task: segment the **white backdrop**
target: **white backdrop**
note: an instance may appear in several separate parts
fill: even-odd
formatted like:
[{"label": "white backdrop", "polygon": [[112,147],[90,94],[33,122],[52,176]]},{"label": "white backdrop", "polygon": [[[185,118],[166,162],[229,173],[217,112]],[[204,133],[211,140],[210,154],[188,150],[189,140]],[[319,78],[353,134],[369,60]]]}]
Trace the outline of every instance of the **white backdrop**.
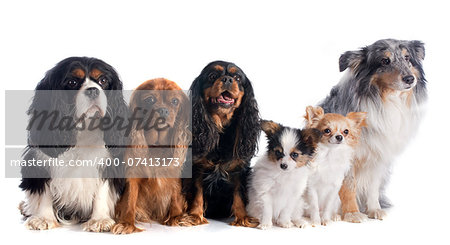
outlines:
[{"label": "white backdrop", "polygon": [[[305,106],[316,103],[324,97],[341,76],[338,70],[338,59],[341,53],[361,47],[383,38],[416,39],[425,42],[426,54],[424,66],[429,85],[428,111],[418,135],[396,162],[388,194],[395,206],[384,221],[372,221],[361,224],[335,223],[327,227],[300,229],[275,229],[268,231],[230,227],[222,222],[212,221],[210,225],[190,228],[170,228],[157,225],[145,225],[147,232],[119,237],[108,234],[91,234],[83,232],[77,227],[66,227],[44,232],[26,231],[16,206],[23,197],[18,187],[19,179],[4,179],[4,167],[0,168],[1,177],[0,212],[2,241],[35,243],[68,243],[101,242],[105,244],[122,242],[177,243],[187,242],[194,243],[266,242],[371,244],[403,242],[449,243],[447,227],[449,218],[450,161],[448,157],[448,96],[450,88],[448,69],[449,59],[448,8],[443,4],[436,4],[431,1],[308,1],[304,3],[293,1],[162,1],[155,2],[129,1],[125,4],[117,1],[17,1],[0,4],[0,62],[2,90],[21,89],[33,89],[46,72],[62,59],[71,56],[92,56],[102,59],[116,68],[128,90],[134,89],[142,82],[151,78],[164,77],[176,81],[184,89],[188,89],[190,84],[208,62],[218,59],[234,62],[243,69],[253,83],[262,117],[291,126],[300,126]],[[4,130],[1,130],[1,159],[4,159]],[[1,114],[4,118],[4,91],[0,94]],[[259,154],[264,150],[266,142],[262,139]],[[4,128],[3,118],[0,127]]]}]

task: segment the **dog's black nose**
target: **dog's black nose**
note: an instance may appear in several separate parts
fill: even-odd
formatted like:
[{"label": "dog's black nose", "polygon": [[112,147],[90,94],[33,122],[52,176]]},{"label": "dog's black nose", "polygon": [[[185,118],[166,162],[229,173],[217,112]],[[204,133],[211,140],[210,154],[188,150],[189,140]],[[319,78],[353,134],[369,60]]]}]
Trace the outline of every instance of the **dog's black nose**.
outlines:
[{"label": "dog's black nose", "polygon": [[91,88],[87,88],[84,93],[85,93],[86,96],[91,99],[95,99],[99,96],[100,92],[100,90],[98,88],[94,87],[89,87]]},{"label": "dog's black nose", "polygon": [[281,163],[280,166],[281,169],[286,170],[288,167],[288,165],[284,163]]},{"label": "dog's black nose", "polygon": [[415,78],[413,77],[415,76],[409,75],[405,76],[401,79],[405,82],[405,83],[409,85],[413,83]]},{"label": "dog's black nose", "polygon": [[167,118],[169,115],[169,110],[166,108],[158,108],[160,109],[155,110],[159,113],[160,117]]},{"label": "dog's black nose", "polygon": [[343,136],[342,135],[339,135],[335,136],[335,137],[338,142],[341,142],[343,140]]},{"label": "dog's black nose", "polygon": [[233,82],[233,78],[229,76],[225,76],[220,80],[225,84],[223,85],[230,86]]}]

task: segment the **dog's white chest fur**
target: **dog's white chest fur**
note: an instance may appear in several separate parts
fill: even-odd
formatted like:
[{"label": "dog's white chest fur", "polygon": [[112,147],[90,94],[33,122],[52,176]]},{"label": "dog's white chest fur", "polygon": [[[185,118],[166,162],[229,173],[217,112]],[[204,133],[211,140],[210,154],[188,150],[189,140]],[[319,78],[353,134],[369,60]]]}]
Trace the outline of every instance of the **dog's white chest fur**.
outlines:
[{"label": "dog's white chest fur", "polygon": [[[249,187],[249,204],[247,208],[249,215],[258,218],[261,222],[262,229],[274,222],[281,226],[289,225],[291,220],[297,225],[302,214],[302,206],[303,208],[302,196],[306,187],[308,177],[310,173],[310,168],[305,166],[289,171],[283,171],[274,163],[270,161],[266,154],[259,159],[254,168],[254,172],[251,178],[251,183]],[[286,210],[294,210],[296,208],[297,212],[291,213]]]},{"label": "dog's white chest fur", "polygon": [[416,133],[420,119],[421,109],[418,105],[413,95],[409,99],[405,93],[388,95],[383,103],[382,108],[368,101],[361,103],[361,110],[368,111],[368,127],[363,129],[363,133],[360,146],[357,152],[359,158],[369,158],[369,162],[389,164],[391,160],[403,150],[408,142]]},{"label": "dog's white chest fur", "polygon": [[341,186],[343,178],[346,173],[350,168],[351,164],[351,159],[353,155],[353,148],[347,145],[342,144],[329,146],[328,144],[319,143],[317,150],[316,149],[317,154],[314,160],[311,164],[313,170],[309,178],[308,185],[318,189],[324,189],[328,187]]},{"label": "dog's white chest fur", "polygon": [[354,152],[353,148],[345,144],[334,145],[319,143],[317,150],[317,154],[314,160],[311,164],[312,172],[308,180],[308,185],[306,194],[308,205],[307,213],[309,214],[312,223],[316,225],[320,223],[325,224],[329,222],[338,211],[339,203],[338,193],[344,178],[351,166],[351,162]]},{"label": "dog's white chest fur", "polygon": [[[360,110],[368,112],[368,127],[363,129],[360,143],[355,152],[355,178],[357,185],[358,200],[360,204],[360,209],[364,211],[368,210],[369,216],[373,217],[378,216],[382,217],[384,214],[375,215],[374,212],[381,209],[380,202],[384,203],[388,202],[381,194],[389,178],[392,165],[395,158],[403,151],[410,140],[416,133],[419,125],[422,112],[422,108],[417,102],[413,94],[408,99],[407,94],[391,94],[383,100],[381,108],[368,100],[361,103]],[[363,205],[364,201],[368,205]]]},{"label": "dog's white chest fur", "polygon": [[[96,160],[98,164],[102,158],[105,159],[110,158],[109,152],[104,145],[100,144],[98,135],[94,134],[84,139],[81,143],[84,145],[90,141],[93,146],[77,146],[70,149],[58,157],[58,160],[63,160],[66,166],[52,166],[50,169],[52,178],[49,183],[50,192],[53,198],[54,207],[57,211],[63,209],[64,213],[77,212],[83,217],[89,217],[93,209],[93,202],[95,198],[105,181],[101,179],[101,165],[93,165]],[[62,221],[65,217],[57,217]],[[70,162],[74,166],[67,166]]]}]

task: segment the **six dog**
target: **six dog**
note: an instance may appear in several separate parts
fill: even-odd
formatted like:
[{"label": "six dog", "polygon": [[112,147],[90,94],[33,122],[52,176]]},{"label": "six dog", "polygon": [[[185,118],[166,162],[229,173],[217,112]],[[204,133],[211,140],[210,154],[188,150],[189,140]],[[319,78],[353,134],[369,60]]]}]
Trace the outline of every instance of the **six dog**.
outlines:
[{"label": "six dog", "polygon": [[[19,206],[27,228],[40,230],[53,228],[66,223],[81,223],[84,230],[97,232],[113,230],[117,235],[141,231],[134,222],[148,222],[152,220],[168,225],[187,226],[209,223],[205,217],[218,218],[236,217],[230,225],[267,228],[274,223],[283,227],[304,226],[303,209],[306,201],[306,213],[313,225],[326,224],[339,216],[339,195],[344,221],[360,222],[365,219],[364,211],[370,218],[383,219],[389,203],[383,194],[392,161],[404,148],[413,135],[420,121],[422,105],[427,98],[425,77],[421,64],[425,54],[423,42],[385,39],[356,51],[345,52],[339,59],[340,70],[347,72],[319,107],[307,107],[305,130],[288,128],[270,121],[261,121],[251,82],[239,67],[230,62],[216,61],[207,65],[191,85],[192,109],[192,134],[190,128],[189,99],[174,82],[164,79],[146,81],[134,91],[128,109],[121,93],[122,83],[113,67],[95,58],[73,57],[63,60],[50,70],[37,86],[33,101],[28,111],[30,118],[28,144],[23,159],[109,159],[114,158],[127,161],[158,156],[165,159],[177,159],[177,166],[147,168],[121,164],[114,166],[93,166],[85,168],[61,167],[22,167],[22,180],[20,187],[25,191],[26,201]],[[250,162],[255,153],[261,128],[267,134],[268,150],[251,171]],[[192,178],[180,179],[192,136]],[[117,117],[121,123],[133,125],[129,135],[123,130],[108,130],[115,127]],[[131,121],[137,113],[157,128],[141,128],[143,121]],[[112,123],[112,128],[104,129],[92,127],[98,121]],[[155,94],[157,90],[182,93]],[[280,205],[289,199],[288,205]],[[54,127],[55,120],[61,122]]]}]

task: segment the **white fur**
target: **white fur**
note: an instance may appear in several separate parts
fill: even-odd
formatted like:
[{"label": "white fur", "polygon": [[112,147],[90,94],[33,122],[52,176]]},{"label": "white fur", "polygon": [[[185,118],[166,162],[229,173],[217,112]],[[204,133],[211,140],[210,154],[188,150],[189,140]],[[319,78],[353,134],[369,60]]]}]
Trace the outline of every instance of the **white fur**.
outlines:
[{"label": "white fur", "polygon": [[361,101],[359,110],[368,112],[368,127],[363,129],[360,143],[356,151],[356,159],[364,165],[360,168],[356,168],[357,194],[360,201],[365,201],[365,207],[368,217],[382,219],[385,214],[381,209],[379,201],[381,192],[389,178],[392,163],[396,156],[402,152],[409,141],[416,133],[421,116],[422,109],[418,104],[414,96],[411,97],[409,107],[406,94],[391,94],[386,100],[381,108],[369,100]]},{"label": "white fur", "polygon": [[282,227],[291,227],[292,225],[301,226],[305,225],[302,219],[303,213],[303,201],[302,196],[306,187],[307,181],[310,171],[308,166],[296,167],[296,162],[291,159],[288,152],[294,147],[297,140],[295,133],[290,130],[286,130],[281,137],[281,141],[284,149],[285,156],[280,162],[286,163],[289,167],[285,170],[281,170],[279,162],[275,163],[269,160],[267,153],[256,162],[250,181],[249,188],[249,204],[247,208],[249,215],[259,219],[260,223],[259,228],[264,229],[270,228],[274,223]]},{"label": "white fur", "polygon": [[[46,226],[40,225],[41,228],[45,227],[50,228],[55,227],[56,220],[65,224],[79,222],[79,220],[64,220],[64,217],[58,217],[58,211],[62,209],[67,210],[77,211],[85,217],[90,217],[90,220],[83,225],[83,229],[91,231],[107,231],[115,223],[112,219],[115,205],[118,197],[114,190],[111,189],[108,182],[99,178],[99,169],[101,165],[87,166],[50,166],[51,178],[42,194],[31,194],[26,191],[27,202],[25,206],[25,213],[31,215],[26,224],[29,229],[37,228],[32,223],[48,221]],[[78,136],[79,140],[78,143],[84,143],[89,142],[97,146],[91,148],[73,147],[58,157],[58,161],[62,160],[66,163],[77,160],[92,161],[109,158],[110,154],[106,148],[98,145],[100,140],[103,141],[101,131],[95,132],[80,132]],[[38,157],[42,159],[51,158],[42,153]]]},{"label": "white fur", "polygon": [[[97,232],[104,231],[109,231],[114,223],[113,219],[115,203],[119,199],[115,191],[111,189],[108,182],[100,178],[100,173],[103,166],[98,164],[103,160],[111,157],[108,150],[105,147],[102,131],[98,129],[89,131],[85,130],[79,131],[77,137],[77,145],[60,155],[57,162],[62,161],[66,164],[63,166],[49,166],[51,177],[46,186],[43,193],[39,194],[26,191],[26,195],[27,201],[24,205],[24,214],[31,216],[27,219],[26,227],[30,229],[49,229],[57,226],[59,222],[68,224],[78,222],[81,220],[65,220],[64,217],[59,217],[57,213],[61,210],[78,212],[81,216],[90,218],[83,226],[84,230]],[[78,92],[76,100],[76,115],[79,116],[86,112],[88,117],[93,104],[97,106],[103,116],[106,109],[106,97],[100,86],[87,78],[83,86]],[[90,100],[83,92],[90,87],[97,87],[100,91],[99,97],[94,100]],[[37,157],[40,159],[50,159],[50,157],[39,151]]]},{"label": "white fur", "polygon": [[[76,116],[81,117],[84,113],[88,117],[94,116],[96,110],[98,110],[103,117],[106,113],[107,103],[107,99],[103,89],[102,90],[101,86],[91,80],[92,79],[87,78],[86,79],[82,86],[78,91],[76,97]],[[85,93],[88,88],[97,88],[100,92],[98,97],[93,100],[89,99]]]},{"label": "white fur", "polygon": [[306,213],[310,217],[312,225],[316,226],[320,224],[327,225],[332,219],[332,218],[337,216],[340,205],[340,200],[338,194],[344,178],[351,166],[354,149],[346,144],[344,138],[344,142],[340,144],[325,143],[319,143],[316,152],[315,160],[311,163],[312,168],[312,172],[308,180],[308,185],[306,193],[306,198],[308,206]]}]

